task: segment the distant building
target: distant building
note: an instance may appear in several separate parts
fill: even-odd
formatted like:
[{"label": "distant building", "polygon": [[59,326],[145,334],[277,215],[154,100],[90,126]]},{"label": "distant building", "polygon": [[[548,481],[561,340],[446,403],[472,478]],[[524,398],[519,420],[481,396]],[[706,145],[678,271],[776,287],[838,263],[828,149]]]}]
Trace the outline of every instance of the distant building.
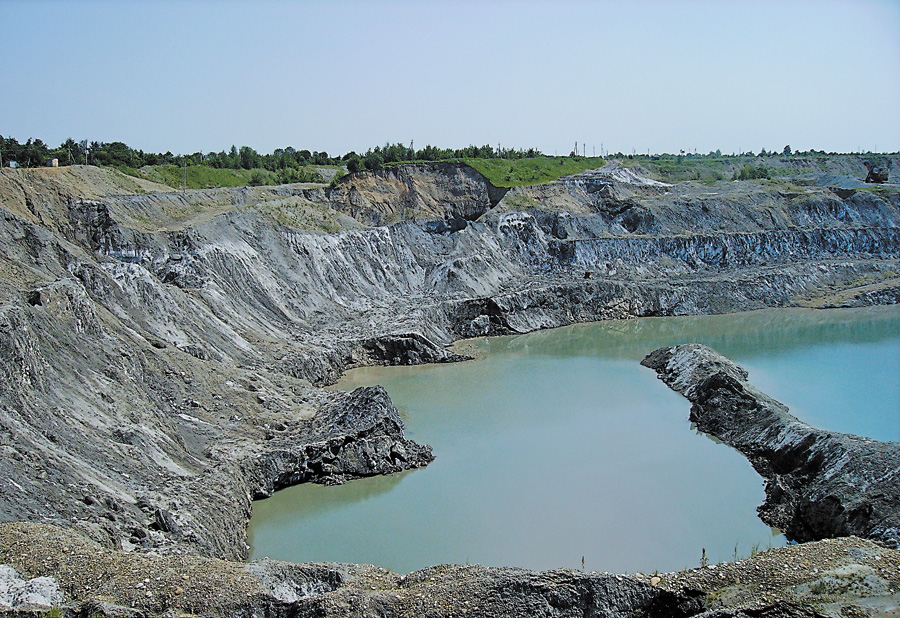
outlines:
[{"label": "distant building", "polygon": [[59,167],[59,162],[58,158],[55,158],[47,160],[46,165],[48,167]]},{"label": "distant building", "polygon": [[16,168],[18,167],[18,163],[15,161],[9,161],[8,165],[9,165],[10,168]]}]

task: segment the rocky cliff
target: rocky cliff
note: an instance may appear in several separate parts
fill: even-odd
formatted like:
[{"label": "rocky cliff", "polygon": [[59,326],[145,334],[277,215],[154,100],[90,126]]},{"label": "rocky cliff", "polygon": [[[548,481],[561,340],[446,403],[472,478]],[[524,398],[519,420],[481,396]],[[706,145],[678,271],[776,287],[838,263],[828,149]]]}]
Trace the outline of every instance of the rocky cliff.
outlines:
[{"label": "rocky cliff", "polygon": [[350,367],[375,363],[400,364],[459,360],[445,346],[461,337],[521,332],[596,319],[722,312],[802,304],[816,306],[897,301],[900,200],[896,187],[862,188],[746,182],[665,184],[612,162],[599,170],[536,187],[499,190],[471,169],[455,164],[417,164],[350,176],[334,187],[284,186],[178,192],[89,167],[0,171],[0,520],[50,523],[73,528],[106,548],[234,558],[246,557],[245,528],[253,499],[294,482],[330,482],[424,465],[433,457],[427,448],[404,439],[400,419],[384,392],[373,388],[345,395],[319,389]]}]

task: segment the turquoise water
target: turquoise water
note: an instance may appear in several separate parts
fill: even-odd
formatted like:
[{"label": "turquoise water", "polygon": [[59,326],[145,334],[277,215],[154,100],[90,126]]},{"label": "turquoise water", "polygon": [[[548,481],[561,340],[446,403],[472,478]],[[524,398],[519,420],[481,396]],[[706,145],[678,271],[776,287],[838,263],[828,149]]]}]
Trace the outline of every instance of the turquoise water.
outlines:
[{"label": "turquoise water", "polygon": [[759,521],[754,510],[764,499],[761,479],[739,453],[690,428],[687,401],[664,386],[639,360],[657,347],[690,341],[706,343],[746,367],[755,386],[787,404],[795,415],[815,426],[887,440],[900,440],[900,307],[850,310],[776,310],[724,316],[658,318],[579,325],[521,336],[465,342],[479,360],[451,365],[361,369],[350,372],[338,386],[346,388],[378,383],[385,386],[404,418],[409,436],[433,446],[437,459],[426,468],[393,476],[354,481],[339,487],[297,486],[255,503],[250,529],[253,558],[373,563],[402,573],[438,563],[475,563],[544,569],[568,567],[611,572],[668,571],[698,565],[703,549],[711,563],[748,555],[755,549],[783,544],[785,538]]}]

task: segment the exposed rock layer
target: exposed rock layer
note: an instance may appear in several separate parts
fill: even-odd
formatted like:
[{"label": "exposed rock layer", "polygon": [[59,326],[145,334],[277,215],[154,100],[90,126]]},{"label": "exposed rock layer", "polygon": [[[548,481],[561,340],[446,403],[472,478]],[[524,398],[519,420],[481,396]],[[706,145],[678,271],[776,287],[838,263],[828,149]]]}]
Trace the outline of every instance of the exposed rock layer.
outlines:
[{"label": "exposed rock layer", "polygon": [[[665,185],[613,165],[548,185],[499,191],[464,165],[425,164],[351,176],[334,189],[304,186],[140,193],[134,181],[105,170],[86,168],[0,171],[0,293],[0,443],[5,491],[0,492],[0,517],[5,520],[66,521],[107,545],[242,556],[250,500],[287,484],[306,481],[330,482],[424,464],[429,455],[401,438],[399,422],[382,393],[339,395],[310,387],[332,382],[347,368],[374,363],[403,364],[459,360],[444,347],[459,337],[515,333],[597,319],[728,312],[801,303],[856,304],[896,300],[900,215],[898,193],[812,188],[791,195],[751,183]],[[312,233],[295,226],[315,215],[348,228],[332,234]],[[353,411],[353,423],[340,424],[341,410]],[[366,224],[399,219],[394,225],[366,228]],[[47,498],[61,507],[48,514]]]},{"label": "exposed rock layer", "polygon": [[[848,186],[781,187],[742,182],[664,184],[614,165],[546,185],[500,191],[471,169],[455,164],[421,164],[350,176],[334,188],[305,185],[175,192],[92,167],[0,171],[0,518],[69,525],[107,548],[237,558],[247,556],[245,530],[252,500],[297,481],[331,483],[423,465],[432,458],[428,448],[405,440],[398,416],[383,391],[372,389],[343,394],[319,390],[349,368],[374,363],[401,364],[460,360],[445,345],[461,337],[514,333],[596,319],[710,313],[802,304],[813,306],[897,302],[900,202],[896,187],[867,191]],[[585,608],[594,585],[572,584]],[[839,170],[865,167],[850,160],[836,163]]]}]

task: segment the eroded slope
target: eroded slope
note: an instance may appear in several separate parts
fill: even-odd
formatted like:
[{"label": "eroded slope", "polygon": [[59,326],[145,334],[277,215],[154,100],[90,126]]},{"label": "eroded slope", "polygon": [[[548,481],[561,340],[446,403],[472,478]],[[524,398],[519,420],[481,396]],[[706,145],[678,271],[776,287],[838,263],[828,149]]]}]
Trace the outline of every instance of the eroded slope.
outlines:
[{"label": "eroded slope", "polygon": [[[282,485],[306,481],[329,482],[423,465],[431,458],[427,449],[404,440],[398,416],[383,391],[369,390],[346,395],[317,390],[348,367],[373,363],[413,363],[457,360],[444,346],[459,337],[519,332],[611,317],[713,313],[815,302],[892,302],[898,297],[898,193],[811,187],[791,194],[754,183],[665,185],[615,166],[543,186],[499,192],[471,169],[450,164],[420,164],[352,176],[334,188],[286,187],[125,194],[127,181],[93,169],[2,171],[4,209],[0,213],[0,434],[1,518],[74,525],[106,547],[145,548],[237,558],[246,555],[245,528],[252,500]],[[74,190],[94,174],[98,188]]]}]

